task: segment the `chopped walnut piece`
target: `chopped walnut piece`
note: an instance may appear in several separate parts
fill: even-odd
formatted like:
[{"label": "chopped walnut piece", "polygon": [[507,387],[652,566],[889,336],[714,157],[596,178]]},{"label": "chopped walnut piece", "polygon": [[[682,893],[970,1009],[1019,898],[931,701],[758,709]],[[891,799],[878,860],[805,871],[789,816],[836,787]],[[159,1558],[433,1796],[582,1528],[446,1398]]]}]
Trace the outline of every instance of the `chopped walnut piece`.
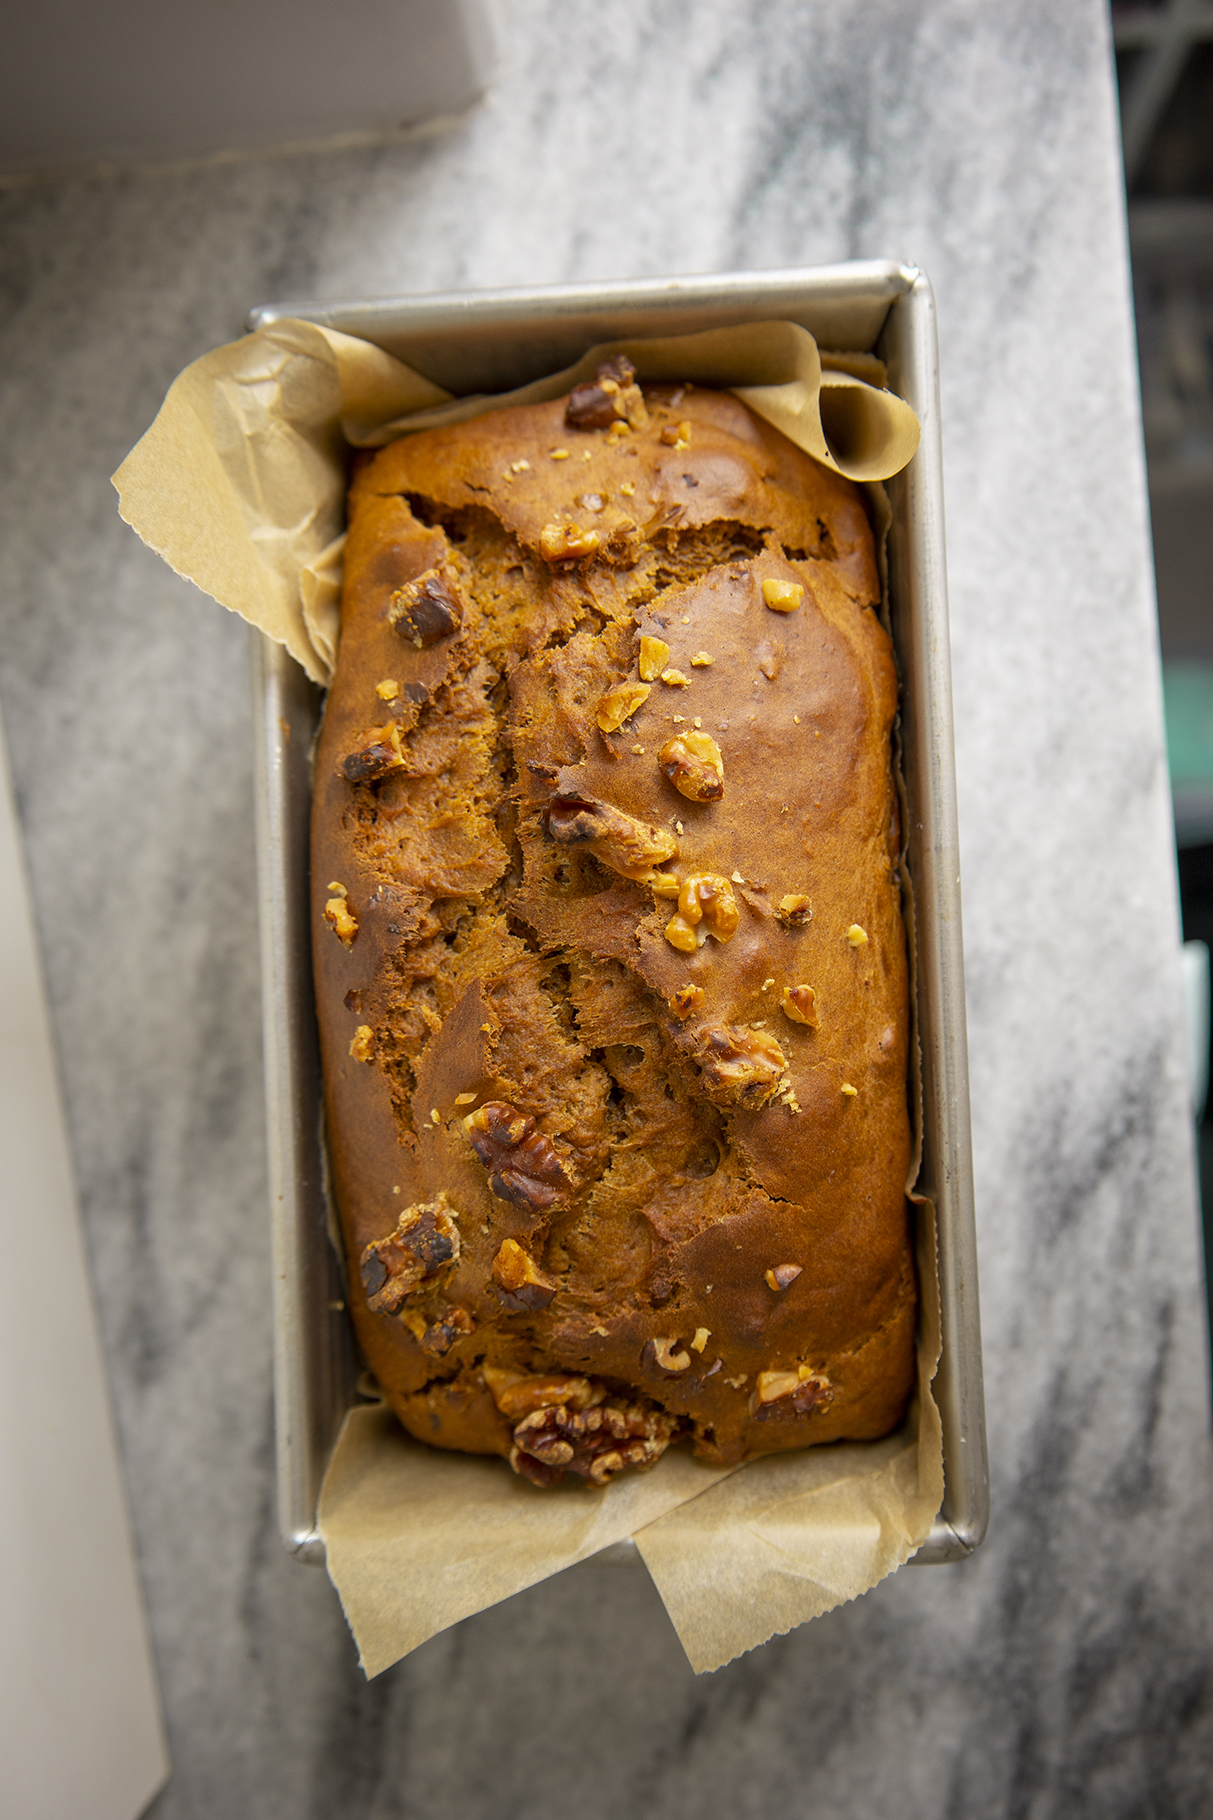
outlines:
[{"label": "chopped walnut piece", "polygon": [[348,947],[352,945],[358,933],[358,920],[349,903],[346,887],[338,881],[331,881],[328,887],[330,896],[325,905],[323,915],[343,944]]},{"label": "chopped walnut piece", "polygon": [[364,1247],[360,1261],[360,1278],[367,1295],[367,1307],[374,1312],[395,1313],[409,1294],[420,1286],[428,1287],[445,1267],[458,1261],[461,1245],[455,1212],[443,1191],[433,1201],[409,1206],[401,1214],[393,1233]]},{"label": "chopped walnut piece", "polygon": [[596,492],[592,492],[578,496],[577,503],[585,509],[597,514],[604,509],[605,501],[602,495]]},{"label": "chopped walnut piece", "polygon": [[594,530],[583,530],[569,519],[562,523],[555,521],[544,526],[540,532],[539,553],[549,564],[568,563],[590,556],[596,551],[599,545],[599,533]]},{"label": "chopped walnut piece", "polygon": [[595,380],[576,387],[570,393],[566,407],[565,420],[570,427],[581,429],[611,429],[620,422],[638,430],[647,426],[648,414],[640,388],[635,382],[635,367],[625,356],[620,354],[609,358],[598,366]]},{"label": "chopped walnut piece", "polygon": [[780,921],[791,927],[800,927],[812,920],[813,912],[810,900],[805,894],[788,894],[780,899],[776,912]]},{"label": "chopped walnut piece", "polygon": [[385,679],[376,684],[376,692],[379,697],[386,702],[394,701],[400,694],[400,688],[398,682],[393,679]]},{"label": "chopped walnut piece", "polygon": [[374,781],[404,767],[399,728],[392,723],[374,730],[365,743],[346,756],[340,768],[348,782],[355,783]]},{"label": "chopped walnut piece", "polygon": [[639,881],[646,880],[653,869],[678,856],[678,840],[668,831],[643,822],[606,802],[569,795],[553,796],[545,817],[549,836],[561,846],[583,845],[601,862],[624,877]]},{"label": "chopped walnut piece", "polygon": [[708,667],[713,665],[715,660],[710,654],[702,650],[693,655],[690,661],[693,667]]},{"label": "chopped walnut piece", "polygon": [[620,483],[619,491],[623,495],[630,498],[634,496],[635,492],[635,485],[631,480]]},{"label": "chopped walnut piece", "polygon": [[680,887],[677,912],[665,929],[665,939],[681,951],[691,953],[704,942],[709,934],[722,943],[731,940],[739,925],[740,916],[730,882],[719,874],[691,874],[683,881]]},{"label": "chopped walnut piece", "polygon": [[803,1267],[795,1264],[782,1264],[766,1270],[763,1275],[769,1287],[779,1294],[785,1289],[802,1273]]},{"label": "chopped walnut piece", "polygon": [[825,1374],[802,1365],[793,1371],[766,1371],[758,1374],[756,1390],[750,1401],[750,1412],[754,1420],[791,1419],[812,1415],[816,1409],[828,1407],[834,1398],[834,1388]]},{"label": "chopped walnut piece", "polygon": [[453,583],[435,567],[394,592],[389,601],[387,618],[395,629],[419,648],[427,648],[454,633],[462,623],[463,608]]},{"label": "chopped walnut piece", "polygon": [[711,1335],[710,1330],[702,1326],[697,1328],[694,1336],[690,1343],[693,1350],[702,1354]]},{"label": "chopped walnut piece", "polygon": [[844,1082],[841,1087],[841,1093],[846,1097],[858,1097],[858,1089],[848,1082]]},{"label": "chopped walnut piece", "polygon": [[851,924],[846,933],[846,939],[852,947],[857,948],[867,944],[869,939],[866,932],[859,924]]},{"label": "chopped walnut piece", "polygon": [[560,461],[569,459],[570,452],[567,448],[561,447],[556,447],[549,451],[550,459]]},{"label": "chopped walnut piece", "polygon": [[649,1466],[665,1451],[677,1429],[677,1420],[644,1398],[626,1403],[611,1400],[586,1410],[574,1410],[558,1404],[539,1409],[524,1418],[515,1429],[510,1461],[515,1471],[541,1486],[556,1484],[567,1469],[601,1487],[622,1469]]},{"label": "chopped walnut piece", "polygon": [[782,1009],[787,1017],[792,1021],[815,1029],[818,1025],[818,1021],[814,989],[806,985],[784,986],[781,997]]},{"label": "chopped walnut piece", "polygon": [[703,1084],[708,1097],[720,1104],[756,1109],[766,1105],[777,1092],[786,1066],[784,1054],[777,1041],[765,1031],[734,1026],[724,1026],[699,1032],[698,1042]]},{"label": "chopped walnut piece", "polygon": [[660,431],[660,439],[663,444],[673,447],[677,450],[688,446],[691,438],[691,421],[682,419],[677,425],[667,425]]},{"label": "chopped walnut piece", "polygon": [[497,1198],[530,1210],[551,1206],[569,1186],[565,1171],[548,1137],[538,1130],[534,1119],[506,1102],[489,1101],[464,1119],[464,1127],[474,1150],[489,1172],[489,1188]]},{"label": "chopped walnut piece", "polygon": [[684,688],[689,686],[690,680],[683,672],[675,668],[667,668],[661,672],[660,680],[667,686],[671,687]]},{"label": "chopped walnut piece", "polygon": [[651,683],[659,677],[669,658],[670,648],[666,642],[648,635],[642,635],[639,648],[639,674],[643,682]]},{"label": "chopped walnut piece", "polygon": [[723,797],[724,775],[723,759],[718,745],[711,735],[700,731],[691,731],[675,735],[662,746],[658,754],[658,765],[663,774],[686,799],[698,802],[717,802]]},{"label": "chopped walnut piece", "polygon": [[770,681],[775,681],[782,667],[784,652],[783,646],[767,638],[758,642],[754,648],[754,654],[760,670]]},{"label": "chopped walnut piece", "polygon": [[506,1238],[502,1243],[493,1261],[492,1278],[494,1288],[503,1308],[508,1312],[536,1312],[546,1307],[554,1298],[558,1285],[540,1271],[529,1254],[515,1240]]},{"label": "chopped walnut piece", "polygon": [[422,1350],[437,1357],[445,1356],[458,1339],[475,1331],[475,1321],[468,1311],[458,1307],[450,1307],[435,1321],[426,1327],[419,1337]]},{"label": "chopped walnut piece", "polygon": [[617,732],[637,712],[651,693],[651,688],[645,684],[622,683],[603,693],[598,704],[595,717],[597,726],[605,733]]},{"label": "chopped walnut piece", "polygon": [[539,1409],[559,1405],[577,1410],[582,1410],[602,1404],[607,1394],[606,1387],[599,1381],[582,1376],[562,1373],[529,1374],[494,1366],[486,1362],[481,1370],[499,1412],[515,1421]]},{"label": "chopped walnut piece", "polygon": [[369,1064],[374,1057],[374,1032],[370,1025],[359,1025],[349,1047],[350,1058]]},{"label": "chopped walnut piece", "polygon": [[700,1009],[705,1001],[705,990],[699,986],[687,984],[675,991],[669,1002],[671,1010],[675,1016],[684,1021]]},{"label": "chopped walnut piece", "polygon": [[649,1341],[645,1350],[650,1351],[654,1361],[661,1370],[672,1373],[678,1373],[688,1368],[691,1362],[689,1353],[679,1348],[677,1339],[672,1337],[655,1337]]},{"label": "chopped walnut piece", "polygon": [[798,609],[803,600],[805,590],[803,584],[768,577],[762,581],[762,591],[765,604],[774,612],[789,613]]}]

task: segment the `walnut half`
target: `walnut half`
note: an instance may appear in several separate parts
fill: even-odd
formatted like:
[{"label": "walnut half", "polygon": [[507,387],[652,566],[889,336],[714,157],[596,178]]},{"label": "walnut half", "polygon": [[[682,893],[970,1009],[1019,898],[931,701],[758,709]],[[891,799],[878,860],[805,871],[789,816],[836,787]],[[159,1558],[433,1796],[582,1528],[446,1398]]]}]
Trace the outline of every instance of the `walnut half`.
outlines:
[{"label": "walnut half", "polygon": [[565,1170],[548,1137],[537,1129],[535,1120],[507,1102],[488,1101],[464,1120],[464,1128],[478,1157],[489,1171],[489,1188],[497,1198],[532,1211],[552,1205],[569,1186]]},{"label": "walnut half", "polygon": [[711,736],[699,730],[673,736],[663,744],[658,754],[658,765],[663,774],[686,799],[697,802],[714,802],[722,799],[724,788],[724,766],[719,746]]},{"label": "walnut half", "polygon": [[515,1427],[510,1462],[515,1471],[540,1486],[555,1485],[566,1471],[574,1472],[596,1486],[603,1486],[617,1473],[629,1467],[649,1467],[665,1450],[676,1432],[677,1420],[642,1398],[631,1403],[606,1402],[582,1411],[556,1403],[525,1416]]}]

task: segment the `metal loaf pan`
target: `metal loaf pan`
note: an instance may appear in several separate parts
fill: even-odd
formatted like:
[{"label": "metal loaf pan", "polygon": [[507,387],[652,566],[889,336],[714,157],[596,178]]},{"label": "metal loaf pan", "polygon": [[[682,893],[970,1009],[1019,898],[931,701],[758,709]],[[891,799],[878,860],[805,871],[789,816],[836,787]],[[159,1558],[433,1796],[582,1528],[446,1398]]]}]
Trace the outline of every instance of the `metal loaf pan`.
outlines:
[{"label": "metal loaf pan", "polygon": [[[893,516],[889,539],[890,618],[902,677],[902,728],[910,826],[909,860],[916,893],[917,991],[923,1074],[924,1135],[920,1188],[937,1206],[943,1349],[935,1390],[943,1421],[946,1491],[941,1511],[916,1562],[960,1560],[982,1542],[989,1512],[971,1155],[942,490],[937,342],[933,295],[923,272],[894,262],[863,262],[827,267],[333,303],[288,302],[251,312],[250,329],[294,316],[367,338],[455,393],[503,391],[570,364],[594,343],[628,336],[667,335],[764,319],[792,319],[809,329],[825,350],[874,351],[887,363],[890,386],[913,406],[923,427],[920,449],[908,468],[887,485]],[[321,1093],[310,964],[307,843],[311,746],[323,698],[285,651],[255,633],[253,651],[265,1042],[274,1270],[275,1375],[279,1522],[286,1547],[309,1562],[325,1558],[315,1522],[319,1488],[339,1423],[356,1396],[357,1360],[342,1302],[344,1288],[328,1229],[321,1130]],[[607,1552],[619,1561],[639,1559],[633,1544]]]}]

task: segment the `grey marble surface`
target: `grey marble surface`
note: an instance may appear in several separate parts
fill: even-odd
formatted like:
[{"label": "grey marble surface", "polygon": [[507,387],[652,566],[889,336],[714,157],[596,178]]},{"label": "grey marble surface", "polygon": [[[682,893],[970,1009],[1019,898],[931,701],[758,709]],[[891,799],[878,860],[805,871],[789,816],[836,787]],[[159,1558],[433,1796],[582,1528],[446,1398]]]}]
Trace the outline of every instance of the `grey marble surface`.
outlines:
[{"label": "grey marble surface", "polygon": [[[156,1820],[616,1815],[814,1817],[1183,1816],[1207,1813],[1213,1758],[1213,1500],[1154,621],[1109,48],[1098,1],[849,0],[507,1],[506,63],[485,106],[447,135],[390,147],[48,184],[2,195],[0,673],[93,1267],[175,1767]],[[366,1686],[326,1579],[280,1552],[272,1510],[269,1298],[244,629],[170,574],[119,522],[108,478],[182,364],[235,332],[256,301],[808,262],[866,255],[909,256],[931,272],[939,296],[974,1115],[994,1514],[989,1543],[969,1564],[903,1572],[861,1601],[696,1682],[643,1572],[581,1570],[462,1625]]]}]

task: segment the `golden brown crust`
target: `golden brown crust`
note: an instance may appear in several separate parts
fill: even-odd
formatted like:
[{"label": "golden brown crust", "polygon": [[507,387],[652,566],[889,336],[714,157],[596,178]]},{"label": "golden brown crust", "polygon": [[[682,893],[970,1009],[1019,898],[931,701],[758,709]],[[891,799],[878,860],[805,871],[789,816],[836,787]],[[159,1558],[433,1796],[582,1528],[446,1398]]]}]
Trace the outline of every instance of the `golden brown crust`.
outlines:
[{"label": "golden brown crust", "polygon": [[589,1449],[623,1448],[622,1465],[666,1444],[668,1411],[715,1461],[888,1432],[912,1386],[915,1289],[907,1236],[907,980],[890,744],[897,686],[889,640],[871,607],[878,594],[871,534],[860,496],[724,394],[647,387],[647,427],[570,429],[562,399],[395,442],[362,467],[352,487],[340,658],[318,745],[313,830],[315,962],[334,1181],[351,1260],[350,1307],[368,1360],[409,1431],[441,1446],[519,1456],[512,1425],[482,1374],[560,1373],[565,1402],[588,1377],[598,1402],[554,1431],[518,1467],[543,1482]]}]

